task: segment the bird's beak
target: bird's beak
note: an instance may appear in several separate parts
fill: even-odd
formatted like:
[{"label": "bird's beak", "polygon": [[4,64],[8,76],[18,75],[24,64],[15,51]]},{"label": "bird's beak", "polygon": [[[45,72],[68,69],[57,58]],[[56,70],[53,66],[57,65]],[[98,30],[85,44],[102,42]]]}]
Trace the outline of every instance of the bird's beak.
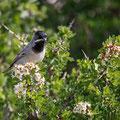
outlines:
[{"label": "bird's beak", "polygon": [[45,43],[47,40],[47,38],[44,38]]}]

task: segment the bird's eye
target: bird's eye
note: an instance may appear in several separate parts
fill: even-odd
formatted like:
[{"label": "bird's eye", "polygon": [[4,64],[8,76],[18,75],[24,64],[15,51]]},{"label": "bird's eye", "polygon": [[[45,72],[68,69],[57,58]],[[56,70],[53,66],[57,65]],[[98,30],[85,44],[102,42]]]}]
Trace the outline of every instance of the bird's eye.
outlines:
[{"label": "bird's eye", "polygon": [[42,39],[42,36],[38,36],[38,39]]}]

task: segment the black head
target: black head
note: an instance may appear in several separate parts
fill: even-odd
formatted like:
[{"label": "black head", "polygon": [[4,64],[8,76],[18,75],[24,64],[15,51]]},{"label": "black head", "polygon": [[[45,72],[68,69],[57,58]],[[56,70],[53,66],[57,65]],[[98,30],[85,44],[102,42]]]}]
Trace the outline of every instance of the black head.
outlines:
[{"label": "black head", "polygon": [[33,39],[34,43],[35,43],[33,47],[32,48],[35,53],[39,53],[43,51],[45,43],[46,43],[47,37],[46,33],[43,31],[38,31],[36,32],[35,33]]},{"label": "black head", "polygon": [[37,42],[43,41],[46,42],[47,36],[47,34],[43,31],[37,31],[36,33],[35,31],[34,37],[34,41]]}]

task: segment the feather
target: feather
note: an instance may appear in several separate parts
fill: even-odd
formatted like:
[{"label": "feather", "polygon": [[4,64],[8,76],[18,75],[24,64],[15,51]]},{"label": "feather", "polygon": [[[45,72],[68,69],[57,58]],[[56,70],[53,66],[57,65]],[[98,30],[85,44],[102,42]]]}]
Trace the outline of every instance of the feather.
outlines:
[{"label": "feather", "polygon": [[6,73],[12,69],[12,67],[8,67],[8,68],[1,72]]}]

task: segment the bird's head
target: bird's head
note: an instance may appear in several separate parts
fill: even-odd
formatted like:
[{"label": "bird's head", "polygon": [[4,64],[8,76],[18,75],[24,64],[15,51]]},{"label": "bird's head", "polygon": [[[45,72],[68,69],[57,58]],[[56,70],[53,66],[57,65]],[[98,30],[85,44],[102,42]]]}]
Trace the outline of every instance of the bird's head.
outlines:
[{"label": "bird's head", "polygon": [[43,31],[36,31],[34,35],[34,38],[33,39],[35,43],[39,42],[38,43],[43,41],[44,42],[48,41],[47,40],[47,34]]}]

